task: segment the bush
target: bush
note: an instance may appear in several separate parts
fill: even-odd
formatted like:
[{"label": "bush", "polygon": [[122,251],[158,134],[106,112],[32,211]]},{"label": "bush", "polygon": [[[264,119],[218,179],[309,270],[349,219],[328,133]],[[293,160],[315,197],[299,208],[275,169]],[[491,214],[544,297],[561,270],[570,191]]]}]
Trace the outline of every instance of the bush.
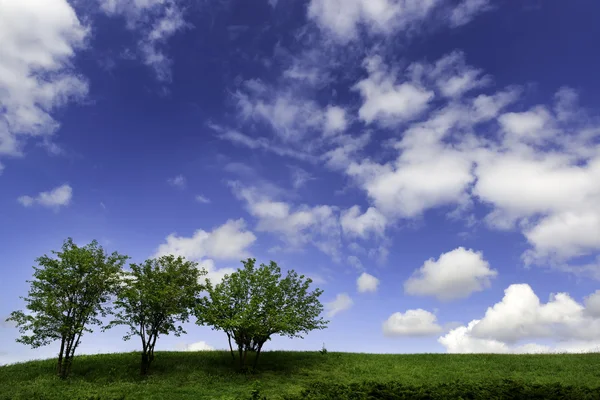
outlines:
[{"label": "bush", "polygon": [[318,382],[305,389],[298,395],[284,397],[285,400],[374,400],[378,399],[395,400],[402,400],[406,399],[417,400],[495,400],[503,399],[560,400],[570,399],[575,400],[600,400],[600,388],[593,389],[585,387],[566,386],[559,383],[551,384],[529,384],[508,379],[497,382],[489,382],[484,384],[474,383],[456,382],[433,385],[410,386],[399,382],[389,382],[385,383],[371,382],[356,383],[348,385]]}]

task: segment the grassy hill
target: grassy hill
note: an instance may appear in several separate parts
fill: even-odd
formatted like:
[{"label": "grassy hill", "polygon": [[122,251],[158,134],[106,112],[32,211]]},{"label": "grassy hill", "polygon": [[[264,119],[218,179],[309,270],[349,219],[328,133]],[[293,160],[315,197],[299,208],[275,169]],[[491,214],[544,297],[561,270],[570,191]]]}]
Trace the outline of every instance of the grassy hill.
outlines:
[{"label": "grassy hill", "polygon": [[367,380],[381,382],[398,381],[413,385],[447,383],[458,380],[468,383],[490,382],[510,378],[526,382],[546,384],[553,383],[595,388],[600,387],[600,354],[542,355],[449,355],[445,354],[385,355],[342,353],[329,353],[323,356],[317,352],[266,352],[261,355],[258,371],[253,375],[237,373],[228,352],[158,352],[151,374],[146,380],[139,377],[139,353],[127,353],[75,357],[71,379],[63,382],[53,375],[56,360],[37,361],[0,367],[0,399],[224,399],[232,399],[249,394],[254,381],[260,381],[261,392],[274,400],[285,394],[296,394],[316,381],[325,381],[345,384]]}]

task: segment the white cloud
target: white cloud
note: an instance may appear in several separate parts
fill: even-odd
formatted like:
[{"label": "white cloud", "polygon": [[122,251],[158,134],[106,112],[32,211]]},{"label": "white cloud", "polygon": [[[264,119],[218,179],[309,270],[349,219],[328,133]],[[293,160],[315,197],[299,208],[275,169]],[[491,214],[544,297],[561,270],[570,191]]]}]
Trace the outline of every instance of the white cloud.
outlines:
[{"label": "white cloud", "polygon": [[361,215],[359,206],[354,206],[349,209],[342,212],[341,215],[340,221],[344,234],[351,236],[356,236],[366,238],[370,232],[383,237],[387,222],[386,217],[379,212],[376,208],[370,207],[365,213]]},{"label": "white cloud", "polygon": [[353,137],[349,135],[341,135],[334,138],[334,142],[337,146],[333,149],[326,152],[322,155],[326,165],[334,169],[343,170],[349,166],[354,160],[352,159],[367,146],[372,136],[367,132],[357,137]]},{"label": "white cloud", "polygon": [[167,181],[170,185],[180,189],[184,189],[185,188],[187,184],[187,180],[184,176],[180,175],[177,176],[169,179]]},{"label": "white cloud", "polygon": [[354,88],[361,93],[364,102],[359,110],[359,118],[367,124],[377,121],[386,124],[408,121],[418,116],[427,108],[428,104],[434,97],[434,93],[425,89],[414,83],[406,82],[396,85],[396,77],[388,71],[380,56],[374,56],[365,60],[364,64],[369,74],[369,77],[357,83]]},{"label": "white cloud", "polygon": [[586,312],[593,317],[600,318],[600,290],[598,290],[591,295],[586,297],[584,301]]},{"label": "white cloud", "polygon": [[451,12],[450,17],[450,25],[453,27],[464,25],[471,21],[476,15],[491,9],[491,0],[464,0],[456,6]]},{"label": "white cloud", "polygon": [[311,243],[322,251],[335,259],[339,259],[340,236],[341,230],[338,217],[334,208],[326,205],[310,206],[302,205],[294,209],[291,204],[281,201],[274,201],[269,196],[262,193],[255,187],[246,187],[237,182],[231,182],[235,195],[246,202],[248,212],[259,220],[256,229],[261,232],[279,233],[292,249],[299,248],[306,244]]},{"label": "white cloud", "polygon": [[357,289],[359,293],[376,292],[379,284],[379,279],[365,272],[363,272],[357,280]]},{"label": "white cloud", "polygon": [[256,237],[252,232],[245,229],[245,223],[243,219],[231,220],[209,232],[202,230],[198,230],[190,237],[182,237],[175,234],[170,234],[166,239],[166,243],[161,244],[158,248],[154,257],[171,254],[178,256],[182,256],[190,260],[199,261],[205,258],[225,260],[240,260],[250,256],[248,248],[256,241]]},{"label": "white cloud", "polygon": [[203,195],[196,195],[195,200],[196,198],[196,201],[203,204],[207,204],[211,203],[211,200],[205,196]]},{"label": "white cloud", "polygon": [[367,28],[368,32],[375,34],[389,34],[395,31],[407,29],[426,18],[432,10],[440,1],[436,0],[311,0],[308,9],[308,17],[316,22],[322,30],[333,35],[335,39],[341,42],[345,42],[357,38],[359,25]]},{"label": "white cloud", "polygon": [[49,136],[56,132],[60,125],[51,115],[54,110],[70,102],[79,100],[86,96],[88,89],[87,81],[74,71],[70,63],[77,49],[82,47],[89,31],[80,22],[74,10],[66,0],[32,0],[24,2],[0,1],[0,83],[0,155],[22,156],[22,148],[27,137],[44,137],[44,143],[51,145]]},{"label": "white cloud", "polygon": [[[453,52],[433,64],[413,63],[406,71],[411,85],[417,85],[426,91],[435,86],[447,103],[431,113],[426,120],[412,124],[402,132],[401,138],[387,141],[385,146],[398,150],[397,159],[383,163],[366,158],[359,151],[366,145],[350,147],[342,142],[323,156],[329,168],[344,170],[368,196],[373,205],[391,224],[400,218],[408,219],[421,217],[427,210],[443,206],[457,207],[448,216],[469,218],[468,210],[478,201],[492,208],[484,220],[489,227],[500,229],[520,229],[531,245],[530,249],[521,256],[526,264],[546,265],[599,277],[592,265],[578,267],[564,264],[574,257],[592,255],[600,249],[600,187],[596,184],[600,179],[600,125],[597,119],[578,107],[576,91],[562,87],[556,94],[553,106],[537,105],[525,111],[515,112],[506,109],[520,97],[520,88],[510,87],[492,94],[471,94],[476,90],[490,84],[492,79],[479,70],[466,64],[462,52]],[[371,70],[389,80],[379,58],[370,58]],[[387,120],[373,112],[372,118]],[[395,79],[387,83],[394,86]]]},{"label": "white cloud", "polygon": [[203,269],[208,273],[200,278],[201,284],[207,279],[214,285],[219,284],[226,275],[230,275],[238,270],[230,267],[221,268],[217,268],[213,259],[204,259],[198,263],[198,268]]},{"label": "white cloud", "polygon": [[201,351],[211,351],[215,350],[215,348],[211,346],[204,341],[200,341],[185,346],[185,350],[184,351],[194,352]]},{"label": "white cloud", "polygon": [[[533,247],[522,256],[526,263],[545,263],[549,258],[561,261],[577,256],[589,254],[600,249],[600,212],[596,205],[600,200],[600,189],[596,183],[600,177],[600,152],[583,162],[574,163],[576,157],[568,150],[538,153],[522,142],[517,142],[514,136],[508,140],[510,150],[502,152],[487,150],[480,152],[474,172],[479,177],[473,189],[473,194],[483,201],[492,205],[494,210],[485,218],[490,226],[502,229],[512,229],[517,224]],[[526,125],[529,129],[536,130],[543,125],[537,117],[529,115],[527,123],[516,123],[509,128],[514,133],[520,132],[523,138],[531,137],[522,126]],[[577,141],[577,136],[572,134],[571,144]],[[597,146],[587,144],[588,148],[600,150]],[[553,133],[553,138],[560,137],[561,133]]]},{"label": "white cloud", "polygon": [[358,257],[354,255],[351,255],[347,257],[347,262],[358,271],[364,271],[364,267],[361,261]]},{"label": "white cloud", "polygon": [[29,207],[37,204],[44,207],[56,209],[67,206],[70,204],[72,197],[73,191],[70,185],[64,184],[49,191],[39,193],[36,197],[26,196],[22,196],[17,199],[19,203],[26,207]]},{"label": "white cloud", "polygon": [[408,279],[404,284],[405,292],[410,295],[433,296],[443,301],[465,298],[477,291],[481,291],[490,286],[491,279],[497,276],[497,271],[490,269],[489,263],[484,259],[482,253],[460,247],[452,251],[442,254],[438,260],[430,259]]},{"label": "white cloud", "polygon": [[300,160],[312,162],[315,158],[313,156],[300,150],[275,145],[270,141],[263,137],[252,137],[235,130],[229,129],[225,129],[217,125],[213,124],[209,126],[214,130],[218,132],[217,136],[219,139],[226,140],[237,145],[241,145],[253,149],[260,149],[269,151],[280,156],[295,158]]},{"label": "white cloud", "polygon": [[503,129],[506,134],[505,141],[523,142],[530,142],[535,144],[539,144],[554,134],[552,127],[550,126],[552,118],[551,114],[543,107],[539,106],[527,112],[517,113],[512,112],[501,115],[498,120]]},{"label": "white cloud", "polygon": [[[359,163],[353,162],[347,169],[347,173],[358,181],[360,185],[374,202],[378,210],[389,217],[403,217],[410,218],[420,216],[425,210],[443,205],[460,203],[466,200],[465,190],[474,179],[471,173],[471,162],[459,151],[434,145],[416,144],[406,149],[396,162],[383,165],[366,160]],[[420,139],[424,141],[427,138],[423,134]]]},{"label": "white cloud", "polygon": [[153,69],[156,76],[159,81],[167,82],[171,80],[171,66],[172,62],[161,49],[171,37],[189,25],[184,21],[183,10],[178,0],[98,0],[101,10],[109,16],[121,16],[125,18],[127,29],[139,32],[141,38],[138,42],[138,50],[144,64]]},{"label": "white cloud", "polygon": [[326,135],[332,135],[346,130],[348,123],[346,115],[346,110],[340,107],[336,106],[329,106],[325,112],[325,120],[324,129]]},{"label": "white cloud", "polygon": [[245,81],[243,88],[235,92],[234,99],[237,104],[240,117],[245,120],[251,119],[265,122],[270,125],[274,133],[281,141],[291,143],[302,141],[311,133],[323,129],[326,121],[324,110],[320,108],[316,102],[305,98],[292,91],[279,91],[257,80]]},{"label": "white cloud", "polygon": [[[450,352],[460,352],[464,353],[477,352],[515,353],[534,352],[554,352],[559,351],[576,352],[597,350],[600,344],[598,337],[600,333],[600,321],[595,307],[596,293],[587,298],[586,306],[577,303],[566,293],[552,294],[547,304],[542,304],[529,285],[523,284],[516,284],[508,287],[502,301],[489,308],[482,319],[472,321],[466,326],[456,328],[438,340]],[[558,342],[552,346],[541,346],[534,343],[518,344],[532,339],[544,339]]]},{"label": "white cloud", "polygon": [[339,313],[347,310],[352,307],[353,301],[347,293],[341,293],[343,294],[338,294],[334,300],[330,302],[326,302],[324,305],[326,313],[329,318],[333,317]]},{"label": "white cloud", "polygon": [[407,310],[405,313],[397,312],[391,315],[383,324],[383,332],[385,336],[426,336],[438,334],[444,329],[438,325],[436,316],[428,311],[421,309],[416,309],[414,310]]},{"label": "white cloud", "polygon": [[415,77],[425,78],[432,81],[444,97],[453,98],[458,98],[471,90],[487,86],[490,82],[490,77],[486,76],[482,76],[482,71],[466,64],[465,55],[462,51],[455,51],[440,58],[434,65],[430,66],[419,64],[413,64],[410,68]]},{"label": "white cloud", "polygon": [[303,169],[298,167],[292,167],[292,185],[295,189],[299,189],[307,184],[306,183],[312,180],[317,179],[309,173]]}]

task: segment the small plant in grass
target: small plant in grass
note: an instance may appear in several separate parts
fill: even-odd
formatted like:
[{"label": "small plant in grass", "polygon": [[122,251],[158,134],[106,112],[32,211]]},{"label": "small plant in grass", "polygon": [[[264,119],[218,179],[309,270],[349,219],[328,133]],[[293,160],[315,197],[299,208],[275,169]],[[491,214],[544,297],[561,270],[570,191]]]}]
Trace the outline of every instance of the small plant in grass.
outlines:
[{"label": "small plant in grass", "polygon": [[324,343],[323,344],[322,349],[318,351],[320,352],[319,353],[322,355],[326,355],[328,351],[327,350]]}]

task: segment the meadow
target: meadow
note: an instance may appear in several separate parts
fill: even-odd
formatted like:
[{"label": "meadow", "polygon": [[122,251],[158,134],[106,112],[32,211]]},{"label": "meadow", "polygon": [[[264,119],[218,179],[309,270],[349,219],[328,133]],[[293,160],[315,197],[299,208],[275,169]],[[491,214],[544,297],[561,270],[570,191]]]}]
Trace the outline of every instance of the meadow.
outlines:
[{"label": "meadow", "polygon": [[0,367],[0,399],[244,399],[249,398],[253,388],[260,388],[260,393],[268,399],[281,399],[294,395],[300,398],[304,389],[314,387],[316,382],[326,382],[344,385],[369,381],[382,383],[397,382],[407,385],[434,385],[447,383],[480,384],[494,384],[506,379],[533,384],[558,384],[580,388],[600,389],[600,354],[567,354],[503,355],[493,354],[461,355],[443,354],[387,355],[379,354],[266,351],[262,355],[257,369],[249,373],[239,372],[228,351],[209,351],[205,352],[157,352],[151,375],[140,377],[140,354],[134,353],[75,356],[71,377],[64,381],[55,375],[56,359],[28,362]]}]

